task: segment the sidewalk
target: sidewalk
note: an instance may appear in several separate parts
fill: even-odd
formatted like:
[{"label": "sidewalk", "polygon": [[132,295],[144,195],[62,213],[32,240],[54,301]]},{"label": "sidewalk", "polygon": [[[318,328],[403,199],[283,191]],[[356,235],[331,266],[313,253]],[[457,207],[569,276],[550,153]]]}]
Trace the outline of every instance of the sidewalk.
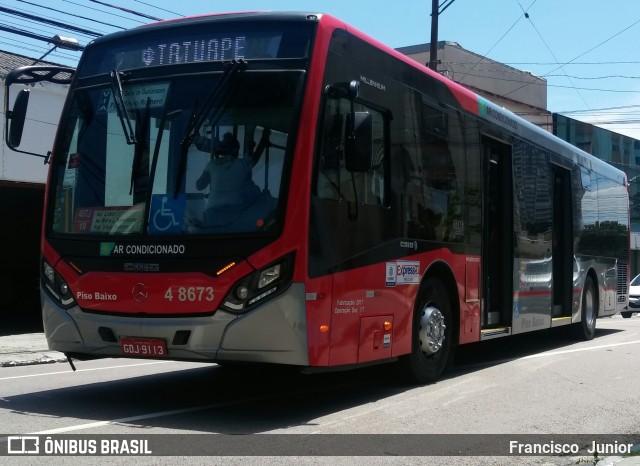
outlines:
[{"label": "sidewalk", "polygon": [[66,358],[63,353],[49,350],[46,339],[43,333],[27,333],[14,335],[0,336],[0,367],[10,367],[37,364],[43,364],[59,362],[66,362]]}]

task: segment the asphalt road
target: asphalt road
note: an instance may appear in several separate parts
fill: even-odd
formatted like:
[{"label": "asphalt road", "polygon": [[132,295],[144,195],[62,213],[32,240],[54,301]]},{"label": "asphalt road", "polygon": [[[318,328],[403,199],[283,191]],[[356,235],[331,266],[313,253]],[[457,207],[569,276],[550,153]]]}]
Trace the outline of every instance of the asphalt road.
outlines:
[{"label": "asphalt road", "polygon": [[[76,373],[65,363],[0,368],[0,422],[6,434],[69,435],[120,435],[172,434],[161,447],[185,455],[182,434],[226,434],[236,436],[248,434],[449,434],[487,436],[497,441],[520,434],[586,434],[594,436],[640,434],[640,316],[629,319],[615,318],[599,320],[596,338],[588,343],[565,339],[556,332],[543,332],[460,347],[454,368],[438,383],[420,387],[400,383],[392,366],[385,366],[343,373],[304,375],[275,368],[240,370],[205,364],[111,359],[76,363]],[[343,458],[317,456],[273,457],[242,456],[242,451],[215,460],[216,464],[430,464],[576,464],[571,458],[507,457],[478,458],[456,457],[443,458],[363,456],[348,458],[344,446],[335,453]],[[146,464],[175,464],[176,458],[157,457],[135,459]],[[131,457],[92,458],[92,461],[127,464]],[[208,463],[205,456],[181,459],[190,464]],[[59,458],[60,462],[86,464],[87,458]],[[452,443],[466,438],[452,437]]]}]

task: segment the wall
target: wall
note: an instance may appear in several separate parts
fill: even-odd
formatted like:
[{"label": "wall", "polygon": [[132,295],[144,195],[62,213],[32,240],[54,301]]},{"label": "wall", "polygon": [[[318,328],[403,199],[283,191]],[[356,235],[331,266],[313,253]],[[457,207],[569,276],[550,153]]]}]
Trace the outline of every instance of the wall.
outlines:
[{"label": "wall", "polygon": [[[552,131],[552,115],[547,110],[547,81],[532,74],[486,58],[465,49],[455,42],[441,41],[438,45],[438,71],[450,79],[470,89],[474,92],[503,107],[508,109],[534,124],[548,131]],[[425,65],[430,60],[429,43],[410,46],[396,49],[418,62]]]},{"label": "wall", "polygon": [[[0,216],[2,220],[0,230],[0,243],[3,247],[3,259],[0,263],[0,294],[2,301],[0,308],[0,326],[23,325],[40,325],[39,292],[39,246],[45,186],[49,166],[44,164],[44,158],[12,151],[5,143],[5,115],[3,110],[0,120],[2,139],[0,146]],[[60,114],[67,91],[66,87],[49,83],[40,83],[30,88],[32,93],[20,149],[46,155],[52,146]],[[13,85],[10,90],[10,109],[21,86]],[[4,103],[4,81],[0,89],[0,97]]]}]

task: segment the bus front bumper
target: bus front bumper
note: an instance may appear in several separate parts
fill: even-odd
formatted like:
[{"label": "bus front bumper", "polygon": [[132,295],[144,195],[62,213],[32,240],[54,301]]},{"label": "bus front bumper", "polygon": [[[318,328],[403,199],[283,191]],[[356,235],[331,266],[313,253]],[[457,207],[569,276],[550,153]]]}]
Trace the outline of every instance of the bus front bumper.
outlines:
[{"label": "bus front bumper", "polygon": [[[219,361],[252,362],[308,366],[304,284],[293,283],[285,292],[246,314],[237,315],[218,309],[213,315],[198,317],[135,317],[84,312],[79,306],[64,310],[54,302],[45,291],[41,291],[43,322],[49,348],[80,359],[112,357],[132,357],[123,353],[119,340],[123,337],[161,339],[165,341],[168,355],[163,359],[192,361],[215,362]],[[181,332],[178,338],[176,332]]]}]

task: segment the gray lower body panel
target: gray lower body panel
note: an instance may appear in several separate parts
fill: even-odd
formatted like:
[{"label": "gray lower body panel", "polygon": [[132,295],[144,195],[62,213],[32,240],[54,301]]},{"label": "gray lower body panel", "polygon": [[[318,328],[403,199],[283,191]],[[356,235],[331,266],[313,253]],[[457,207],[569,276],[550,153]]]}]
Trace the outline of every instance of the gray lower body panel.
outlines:
[{"label": "gray lower body panel", "polygon": [[[50,349],[57,351],[90,357],[124,357],[118,341],[105,341],[99,332],[100,327],[109,328],[117,340],[123,337],[161,338],[167,342],[168,360],[236,361],[270,363],[308,366],[308,356],[306,330],[305,291],[303,284],[292,284],[284,293],[266,302],[256,309],[239,316],[219,309],[213,315],[200,317],[136,317],[85,312],[76,306],[66,310],[59,307],[45,292],[41,292],[44,329]],[[173,344],[176,331],[189,332],[189,337],[185,344]]]}]

